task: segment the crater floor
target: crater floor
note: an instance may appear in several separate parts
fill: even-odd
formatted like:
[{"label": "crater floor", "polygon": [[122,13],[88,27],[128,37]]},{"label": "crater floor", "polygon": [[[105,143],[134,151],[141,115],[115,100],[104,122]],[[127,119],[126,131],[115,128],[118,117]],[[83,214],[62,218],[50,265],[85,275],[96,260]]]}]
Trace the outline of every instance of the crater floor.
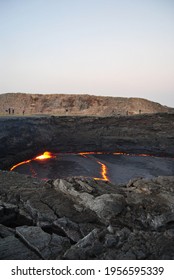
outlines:
[{"label": "crater floor", "polygon": [[78,154],[71,154],[63,153],[61,154],[54,154],[52,158],[45,159],[41,160],[34,159],[28,162],[22,164],[13,169],[15,171],[19,173],[25,174],[42,179],[51,179],[82,176],[87,177],[98,179],[108,180],[113,183],[126,183],[131,179],[137,177],[147,178],[151,178],[157,176],[170,176],[174,175],[174,158],[169,158],[137,155],[107,154],[88,154],[84,153]]}]

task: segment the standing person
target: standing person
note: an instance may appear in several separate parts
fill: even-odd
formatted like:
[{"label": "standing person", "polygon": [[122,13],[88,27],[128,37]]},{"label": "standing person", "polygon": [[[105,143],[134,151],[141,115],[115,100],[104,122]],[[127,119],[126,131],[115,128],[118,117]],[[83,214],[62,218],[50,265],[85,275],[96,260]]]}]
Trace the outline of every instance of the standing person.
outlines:
[{"label": "standing person", "polygon": [[11,114],[11,108],[8,109],[9,115]]}]

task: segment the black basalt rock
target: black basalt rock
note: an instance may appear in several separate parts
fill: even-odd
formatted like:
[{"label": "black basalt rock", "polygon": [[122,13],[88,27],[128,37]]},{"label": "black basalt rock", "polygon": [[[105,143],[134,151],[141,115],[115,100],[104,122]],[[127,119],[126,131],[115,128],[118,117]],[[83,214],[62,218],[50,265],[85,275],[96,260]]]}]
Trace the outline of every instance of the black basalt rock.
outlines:
[{"label": "black basalt rock", "polygon": [[47,183],[38,179],[12,172],[4,172],[0,171],[0,198],[1,202],[0,207],[0,259],[108,259],[174,259],[174,248],[173,244],[174,228],[174,177],[170,176],[166,177],[158,177],[150,179],[137,179],[133,180],[126,185],[118,186],[110,184],[110,187],[102,182],[83,178],[57,179]]}]

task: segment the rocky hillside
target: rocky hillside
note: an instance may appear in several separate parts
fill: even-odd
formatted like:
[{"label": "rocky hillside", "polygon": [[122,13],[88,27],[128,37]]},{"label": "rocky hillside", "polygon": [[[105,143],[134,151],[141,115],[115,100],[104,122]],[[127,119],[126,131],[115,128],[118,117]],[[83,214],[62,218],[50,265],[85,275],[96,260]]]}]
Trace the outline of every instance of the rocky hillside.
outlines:
[{"label": "rocky hillside", "polygon": [[60,179],[46,182],[12,172],[0,172],[0,259],[34,259],[66,259],[70,260],[77,259],[104,259],[108,260],[115,259],[136,259],[140,260],[145,259],[174,259],[174,181],[174,177],[159,177],[151,179],[136,179],[123,186],[112,185],[108,182],[98,181],[91,179],[78,178]]},{"label": "rocky hillside", "polygon": [[5,94],[0,94],[0,115],[23,114],[27,115],[30,114],[44,114],[67,115],[89,115],[100,116],[123,115],[130,115],[144,113],[169,112],[173,109],[151,101],[139,98],[106,97],[87,95],[83,94],[79,95],[65,94],[35,94],[13,93],[9,93]]}]

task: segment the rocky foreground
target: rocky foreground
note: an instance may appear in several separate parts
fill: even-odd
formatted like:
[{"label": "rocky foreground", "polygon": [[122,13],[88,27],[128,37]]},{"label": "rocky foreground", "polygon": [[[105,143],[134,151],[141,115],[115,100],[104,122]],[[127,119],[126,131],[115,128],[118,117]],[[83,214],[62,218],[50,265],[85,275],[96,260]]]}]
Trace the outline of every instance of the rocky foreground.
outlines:
[{"label": "rocky foreground", "polygon": [[174,259],[174,177],[158,177],[151,179],[134,179],[127,184],[117,186],[107,182],[84,178],[74,178],[50,180],[46,182],[12,172],[0,171],[0,259],[113,259]]}]

